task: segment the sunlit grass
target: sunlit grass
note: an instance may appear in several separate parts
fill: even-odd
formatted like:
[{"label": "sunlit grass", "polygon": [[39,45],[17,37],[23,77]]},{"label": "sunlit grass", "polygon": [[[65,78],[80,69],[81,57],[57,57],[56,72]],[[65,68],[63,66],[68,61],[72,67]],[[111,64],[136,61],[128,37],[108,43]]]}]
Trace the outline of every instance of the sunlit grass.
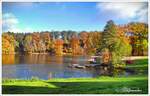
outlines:
[{"label": "sunlit grass", "polygon": [[12,85],[19,86],[28,86],[37,87],[35,86],[39,87],[40,86],[41,87],[45,87],[56,88],[58,87],[52,84],[49,84],[45,82],[38,80],[40,81],[32,81],[34,82],[28,81],[21,81],[13,80],[15,81],[12,80],[11,82],[7,82],[7,84],[5,81],[4,85],[14,86]]},{"label": "sunlit grass", "polygon": [[[13,80],[13,79],[8,82],[7,80],[3,82],[3,93],[38,93],[53,93],[58,94],[56,93],[69,94],[74,94],[83,93],[87,94],[102,93],[127,93],[129,92],[114,91],[125,87],[126,88],[138,88],[143,91],[139,93],[147,93],[148,91],[148,87],[147,89],[148,83],[148,78],[145,76],[141,77],[120,77],[120,78],[115,77],[89,78],[78,78],[64,79],[60,79],[42,80],[35,81],[23,80]],[[133,93],[137,93],[135,92],[130,92]]]}]

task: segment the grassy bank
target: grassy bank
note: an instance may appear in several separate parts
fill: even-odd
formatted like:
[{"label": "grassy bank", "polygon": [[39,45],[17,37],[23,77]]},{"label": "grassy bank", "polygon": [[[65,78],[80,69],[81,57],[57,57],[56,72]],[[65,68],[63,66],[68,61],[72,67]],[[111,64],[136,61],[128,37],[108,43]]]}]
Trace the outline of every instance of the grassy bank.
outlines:
[{"label": "grassy bank", "polygon": [[133,64],[129,64],[125,67],[132,69],[134,69],[135,70],[137,74],[135,75],[141,75],[148,74],[148,59],[141,59],[137,60],[134,60],[134,63]]},{"label": "grassy bank", "polygon": [[31,94],[35,94],[33,93],[40,94],[44,94],[48,93],[53,94],[111,94],[115,93],[114,94],[118,93],[118,94],[122,93],[131,94],[133,93],[138,94],[148,93],[148,80],[147,73],[148,65],[148,61],[147,59],[143,59],[141,60],[137,60],[133,63],[135,64],[127,65],[128,68],[132,68],[136,70],[138,74],[132,76],[124,77],[109,77],[103,76],[96,78],[79,78],[61,79],[42,80],[35,79],[27,80],[5,79],[3,79],[3,84],[2,89],[3,94],[19,93],[26,94],[26,93]]}]

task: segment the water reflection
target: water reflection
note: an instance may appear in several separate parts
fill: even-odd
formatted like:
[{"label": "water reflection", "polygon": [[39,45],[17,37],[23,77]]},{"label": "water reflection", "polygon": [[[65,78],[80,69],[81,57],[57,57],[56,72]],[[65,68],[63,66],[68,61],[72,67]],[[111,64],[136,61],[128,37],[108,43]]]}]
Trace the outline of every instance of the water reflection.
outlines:
[{"label": "water reflection", "polygon": [[15,55],[2,55],[2,64],[15,64]]},{"label": "water reflection", "polygon": [[[86,64],[89,62],[87,61],[89,57],[87,56],[51,56],[47,54],[31,54],[29,55],[2,55],[2,65],[3,63],[2,70],[2,77],[5,78],[14,78],[25,79],[29,79],[33,77],[37,77],[41,79],[61,78],[66,78],[90,77],[96,77],[100,75],[107,75],[109,74],[110,70],[102,70],[106,68],[99,69],[101,68],[95,69],[96,68],[88,69],[79,69],[69,68],[68,65],[73,64]],[[113,71],[116,73],[120,73],[120,71]],[[108,74],[106,74],[107,72]]]},{"label": "water reflection", "polygon": [[[79,77],[91,77],[93,76],[92,72],[85,70],[71,69],[67,67],[70,64],[78,63],[79,64],[83,64],[87,63],[87,61],[88,57],[76,56],[51,56],[47,54],[32,54],[28,55],[2,55],[3,59],[2,65],[3,63],[2,70],[3,68],[2,72],[3,78],[15,78],[28,79],[34,76],[43,79],[58,78],[62,78]],[[11,67],[10,65],[11,63]]]},{"label": "water reflection", "polygon": [[2,64],[48,64],[53,63],[57,64],[61,64],[65,61],[62,61],[65,59],[61,56],[51,56],[47,54],[29,54],[27,55],[2,55]]}]

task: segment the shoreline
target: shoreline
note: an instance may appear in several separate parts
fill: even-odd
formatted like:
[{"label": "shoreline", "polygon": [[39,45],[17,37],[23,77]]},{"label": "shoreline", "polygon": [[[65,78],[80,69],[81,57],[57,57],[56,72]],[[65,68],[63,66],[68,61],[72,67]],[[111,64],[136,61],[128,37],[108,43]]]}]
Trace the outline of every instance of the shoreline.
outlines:
[{"label": "shoreline", "polygon": [[[2,55],[15,55],[15,54],[51,54],[51,55],[56,55],[49,52],[37,53],[35,51],[34,53],[25,53],[23,52],[21,53],[21,52],[9,53],[9,54],[2,53]],[[143,58],[143,59],[149,56],[148,55],[144,55],[144,56],[128,56],[123,58],[133,58],[134,57],[136,59],[136,58]],[[74,55],[74,56],[90,56],[94,58],[94,57],[101,57],[101,55]],[[63,55],[73,55],[71,53],[63,53],[63,55],[62,55],[63,56]],[[143,57],[144,57],[144,58]]]}]

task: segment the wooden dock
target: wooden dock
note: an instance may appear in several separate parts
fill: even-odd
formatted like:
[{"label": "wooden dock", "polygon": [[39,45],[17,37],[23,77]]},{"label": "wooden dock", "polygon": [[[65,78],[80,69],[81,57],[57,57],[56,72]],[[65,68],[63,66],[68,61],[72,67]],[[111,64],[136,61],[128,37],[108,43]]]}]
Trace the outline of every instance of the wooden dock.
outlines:
[{"label": "wooden dock", "polygon": [[71,64],[67,67],[74,68],[84,69],[87,68],[94,68],[92,67],[100,66],[100,64],[86,64],[82,65],[78,64]]}]

